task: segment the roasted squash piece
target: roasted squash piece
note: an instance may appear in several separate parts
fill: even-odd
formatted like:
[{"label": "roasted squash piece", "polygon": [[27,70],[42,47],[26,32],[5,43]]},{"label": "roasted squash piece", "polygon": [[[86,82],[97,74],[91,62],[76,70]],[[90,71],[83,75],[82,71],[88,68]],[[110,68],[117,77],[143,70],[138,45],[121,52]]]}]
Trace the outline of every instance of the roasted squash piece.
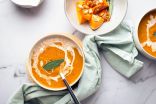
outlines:
[{"label": "roasted squash piece", "polygon": [[100,12],[99,15],[101,17],[105,20],[103,21],[106,22],[110,20],[110,13],[106,10],[104,10]]},{"label": "roasted squash piece", "polygon": [[92,30],[96,30],[97,29],[104,23],[104,19],[101,17],[97,15],[92,15],[92,17],[90,21],[90,26]]},{"label": "roasted squash piece", "polygon": [[96,14],[105,9],[109,6],[108,5],[101,3],[99,4],[94,7],[93,8],[93,13]]},{"label": "roasted squash piece", "polygon": [[104,5],[107,6],[109,6],[109,2],[108,4],[107,0],[102,0]]},{"label": "roasted squash piece", "polygon": [[82,10],[83,14],[82,14],[85,19],[89,21],[91,20],[92,14],[92,9],[90,8],[91,9],[86,9]]},{"label": "roasted squash piece", "polygon": [[90,27],[94,30],[98,29],[103,23],[109,21],[110,19],[110,15],[108,11],[107,10],[109,6],[109,2],[108,4],[107,0],[83,0],[83,1],[81,0],[77,2],[77,7],[76,5],[77,10],[77,14],[79,23],[82,24],[85,22],[89,22],[90,23]]},{"label": "roasted squash piece", "polygon": [[83,16],[83,11],[82,13],[83,7],[84,2],[83,1],[79,1],[78,3],[77,1],[76,8],[77,16],[79,24],[82,24],[86,22],[87,21]]},{"label": "roasted squash piece", "polygon": [[92,7],[96,6],[96,1],[98,0],[85,0],[85,4],[92,8]]},{"label": "roasted squash piece", "polygon": [[87,20],[83,17],[82,12],[83,11],[77,11],[77,16],[79,24],[82,24],[86,22]]}]

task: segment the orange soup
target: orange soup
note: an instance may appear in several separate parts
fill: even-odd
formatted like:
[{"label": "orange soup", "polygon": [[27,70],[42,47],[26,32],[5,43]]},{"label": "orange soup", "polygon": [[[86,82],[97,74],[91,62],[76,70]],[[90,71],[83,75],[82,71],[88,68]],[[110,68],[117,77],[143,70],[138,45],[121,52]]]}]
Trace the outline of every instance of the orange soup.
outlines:
[{"label": "orange soup", "polygon": [[[32,56],[31,63],[32,69],[32,73],[37,82],[47,87],[48,88],[64,88],[65,86],[60,76],[60,72],[64,74],[69,84],[73,84],[79,77],[82,72],[83,64],[83,59],[82,52],[76,43],[75,43],[71,40],[65,37],[61,36],[56,36],[56,37],[49,39],[49,38],[41,42],[35,46]],[[52,65],[52,67],[48,69],[49,66],[47,65]]]},{"label": "orange soup", "polygon": [[139,25],[138,32],[138,34],[139,40],[144,50],[151,55],[155,57],[156,57],[156,10],[155,10],[153,11],[152,11],[145,15],[141,21]]}]

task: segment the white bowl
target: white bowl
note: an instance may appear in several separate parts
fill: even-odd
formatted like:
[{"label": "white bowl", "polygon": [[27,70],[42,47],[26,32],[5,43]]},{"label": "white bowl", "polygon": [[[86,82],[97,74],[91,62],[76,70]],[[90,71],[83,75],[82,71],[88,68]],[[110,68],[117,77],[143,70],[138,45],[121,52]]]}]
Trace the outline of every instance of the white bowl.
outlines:
[{"label": "white bowl", "polygon": [[42,0],[11,0],[13,3],[21,7],[26,8],[31,8],[36,7],[42,3],[44,1]]},{"label": "white bowl", "polygon": [[47,39],[56,37],[57,36],[63,37],[68,39],[75,43],[78,47],[79,48],[83,58],[83,64],[82,69],[80,74],[75,81],[70,84],[70,86],[74,85],[80,78],[82,75],[84,69],[84,65],[85,59],[82,45],[81,41],[75,36],[73,35],[62,33],[55,33],[51,34],[42,38],[39,40],[38,40],[36,44],[35,43],[31,50],[29,54],[29,56],[27,62],[27,66],[28,74],[34,82],[38,84],[40,86],[48,90],[57,91],[63,90],[67,88],[66,87],[56,88],[51,88],[46,86],[42,84],[37,80],[36,79],[32,73],[31,61],[33,52],[36,47],[39,44]]},{"label": "white bowl", "polygon": [[153,56],[146,52],[143,48],[139,40],[138,35],[138,28],[141,21],[145,15],[152,11],[156,11],[156,8],[149,10],[146,12],[144,13],[146,14],[140,14],[140,15],[137,21],[135,28],[135,34],[133,34],[133,38],[136,46],[139,51],[145,56],[150,59],[155,60],[156,60],[156,57]]},{"label": "white bowl", "polygon": [[105,23],[98,29],[94,31],[92,30],[88,24],[83,24],[81,25],[78,23],[76,11],[76,2],[79,0],[64,0],[64,7],[66,15],[70,23],[79,31],[85,34],[98,35],[102,35],[107,33],[113,30],[121,23],[125,16],[127,11],[128,4],[127,0],[112,0],[113,7],[112,14],[111,18],[109,22]]}]

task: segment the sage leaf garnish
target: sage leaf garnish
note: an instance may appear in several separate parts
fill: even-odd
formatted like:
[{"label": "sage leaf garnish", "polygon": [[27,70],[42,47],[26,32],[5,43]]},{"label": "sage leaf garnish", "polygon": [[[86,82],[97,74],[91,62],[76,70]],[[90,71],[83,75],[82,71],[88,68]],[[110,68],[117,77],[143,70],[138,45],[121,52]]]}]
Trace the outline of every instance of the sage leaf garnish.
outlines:
[{"label": "sage leaf garnish", "polygon": [[156,32],[154,32],[154,36],[156,37]]},{"label": "sage leaf garnish", "polygon": [[53,60],[44,65],[43,68],[46,70],[52,70],[59,66],[60,64],[64,62],[64,59],[60,59],[56,60]]}]

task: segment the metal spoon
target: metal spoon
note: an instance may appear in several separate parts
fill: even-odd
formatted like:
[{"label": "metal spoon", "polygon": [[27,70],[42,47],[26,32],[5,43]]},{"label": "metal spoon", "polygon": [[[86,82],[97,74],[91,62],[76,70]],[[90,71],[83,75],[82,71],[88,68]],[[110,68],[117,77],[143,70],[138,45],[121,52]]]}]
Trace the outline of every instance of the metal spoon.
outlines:
[{"label": "metal spoon", "polygon": [[63,80],[63,81],[67,88],[71,96],[72,97],[75,104],[81,104],[78,100],[74,93],[73,92],[72,88],[70,87],[63,73],[60,72],[60,75]]}]

